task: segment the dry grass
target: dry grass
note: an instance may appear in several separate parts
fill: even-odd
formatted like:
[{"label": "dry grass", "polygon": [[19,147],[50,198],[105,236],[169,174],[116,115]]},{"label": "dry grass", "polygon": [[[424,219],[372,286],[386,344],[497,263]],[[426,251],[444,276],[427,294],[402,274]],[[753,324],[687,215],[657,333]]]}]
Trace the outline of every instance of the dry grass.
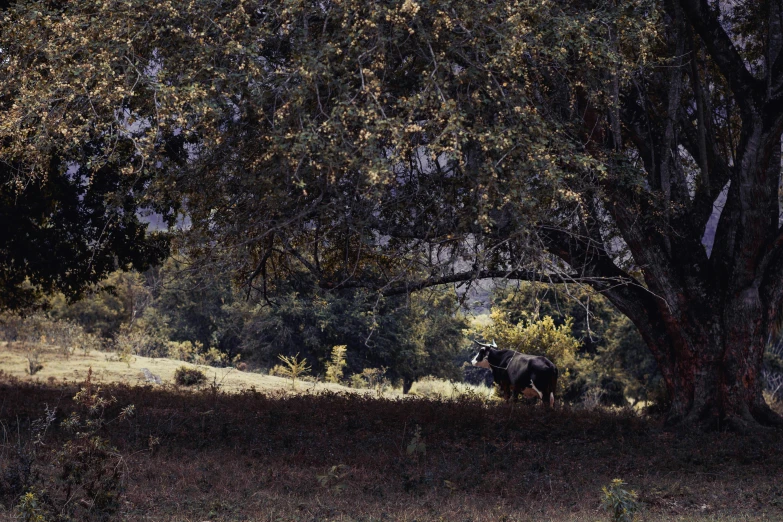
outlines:
[{"label": "dry grass", "polygon": [[493,397],[494,393],[492,389],[483,385],[472,385],[467,383],[451,382],[436,378],[426,377],[413,384],[410,393],[415,396],[434,399],[454,399],[466,396],[474,396],[477,398],[484,398],[488,399]]},{"label": "dry grass", "polygon": [[[146,380],[142,372],[143,367],[160,377],[164,384],[174,384],[174,372],[182,365],[201,369],[207,376],[208,384],[216,384],[224,392],[237,392],[254,388],[258,390],[273,390],[291,388],[291,381],[285,378],[257,373],[241,372],[233,368],[217,368],[209,366],[189,364],[174,359],[133,356],[128,363],[120,361],[116,353],[93,350],[87,354],[78,351],[69,357],[65,357],[56,347],[42,347],[42,355],[43,369],[31,376],[26,372],[27,362],[24,350],[20,347],[0,342],[0,369],[7,375],[18,379],[23,382],[58,384],[78,383],[84,380],[91,367],[94,382],[103,383],[144,384]],[[298,391],[302,393],[347,391],[351,389],[338,384],[319,382],[300,381],[296,384]],[[364,393],[375,393],[366,389]]]},{"label": "dry grass", "polygon": [[[319,394],[248,391],[229,394],[204,390],[196,393],[161,387],[116,385],[106,390],[118,399],[108,413],[111,418],[125,405],[134,403],[138,414],[128,421],[113,424],[104,433],[125,457],[127,466],[122,520],[380,521],[384,520],[427,521],[585,521],[608,520],[599,509],[600,487],[618,476],[639,492],[643,508],[642,521],[783,520],[783,489],[778,478],[783,467],[783,433],[770,431],[747,436],[725,433],[693,434],[663,431],[656,422],[628,411],[577,411],[566,408],[552,412],[538,407],[495,405],[464,397],[457,400],[400,399],[328,392]],[[17,432],[24,438],[33,420],[40,417],[46,405],[56,406],[58,420],[67,418],[73,408],[74,386],[46,386],[7,378],[0,386],[0,422],[8,439],[0,455],[8,461]],[[409,454],[407,449],[418,426],[427,452]],[[69,437],[62,429],[54,429],[45,441],[52,450]],[[345,465],[347,472],[323,483],[317,479],[335,465]],[[13,513],[5,499],[0,514],[0,519],[11,520]],[[149,437],[161,440],[156,452],[148,451]],[[56,468],[42,467],[43,472],[56,476]]]}]

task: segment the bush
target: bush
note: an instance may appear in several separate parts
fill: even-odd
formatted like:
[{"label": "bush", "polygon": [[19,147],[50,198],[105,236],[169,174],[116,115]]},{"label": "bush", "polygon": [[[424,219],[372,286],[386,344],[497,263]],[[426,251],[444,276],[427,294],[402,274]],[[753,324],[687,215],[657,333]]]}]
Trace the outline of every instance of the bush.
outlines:
[{"label": "bush", "polygon": [[202,344],[197,341],[193,343],[190,341],[167,341],[167,354],[169,358],[180,360],[194,364],[205,365],[216,367],[225,367],[237,364],[240,358],[239,354],[231,359],[226,353],[222,352],[215,347],[211,347],[205,351]]},{"label": "bush", "polygon": [[44,313],[38,312],[25,317],[9,314],[0,315],[0,338],[10,343],[18,343],[29,349],[33,345],[45,345],[53,347],[67,358],[74,353],[76,349],[80,349],[87,353],[91,350],[100,348],[100,342],[96,336],[88,333],[79,325],[71,321],[53,318]]},{"label": "bush", "polygon": [[609,485],[602,487],[603,496],[601,503],[604,510],[607,511],[612,522],[632,522],[636,519],[636,515],[640,508],[636,491],[625,489],[626,484],[620,479],[614,479]]},{"label": "bush", "polygon": [[552,361],[560,371],[557,388],[561,391],[565,390],[570,379],[570,369],[576,364],[576,353],[581,343],[571,334],[572,319],[568,318],[561,326],[557,326],[552,317],[548,316],[538,319],[525,313],[521,314],[519,322],[515,322],[515,318],[507,311],[500,308],[493,308],[491,315],[492,323],[488,325],[479,325],[474,328],[474,335],[488,339],[495,339],[500,349],[511,349],[531,355],[543,355]]},{"label": "bush", "polygon": [[333,347],[331,354],[331,360],[326,365],[326,382],[338,383],[342,381],[344,368],[347,364],[346,359],[347,345],[339,345]]},{"label": "bush", "polygon": [[206,382],[207,378],[206,374],[202,371],[196,368],[189,368],[185,366],[180,366],[175,372],[174,378],[176,384],[183,386],[196,386],[204,384]]},{"label": "bush", "polygon": [[[18,452],[19,464],[0,474],[0,492],[15,497],[17,519],[30,522],[61,521],[103,521],[115,519],[120,508],[126,467],[122,454],[98,433],[104,433],[106,424],[128,421],[134,414],[135,409],[132,404],[122,408],[118,416],[112,419],[106,419],[106,409],[116,403],[116,399],[91,383],[92,370],[74,399],[76,410],[60,424],[64,433],[70,434],[60,448],[55,448],[46,443],[46,433],[55,421],[55,410],[47,408],[44,416],[31,422],[32,431],[28,441],[19,441]],[[46,472],[51,468],[55,473]]]},{"label": "bush", "polygon": [[379,397],[385,391],[391,387],[391,381],[386,377],[387,368],[383,367],[381,368],[366,368],[359,374],[355,374],[350,377],[351,386],[355,388],[367,388],[374,389]]},{"label": "bush", "polygon": [[283,363],[283,365],[277,365],[271,370],[277,373],[274,374],[292,379],[292,388],[296,390],[296,379],[305,376],[312,370],[305,359],[299,359],[299,352],[295,356],[289,357],[282,355],[278,355],[278,357]]}]

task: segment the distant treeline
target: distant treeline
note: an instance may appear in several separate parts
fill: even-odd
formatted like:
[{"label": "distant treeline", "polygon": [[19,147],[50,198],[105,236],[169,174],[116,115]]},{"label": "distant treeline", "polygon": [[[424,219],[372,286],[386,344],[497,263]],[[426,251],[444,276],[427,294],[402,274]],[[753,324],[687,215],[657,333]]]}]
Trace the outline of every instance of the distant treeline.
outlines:
[{"label": "distant treeline", "polygon": [[344,381],[369,369],[406,388],[425,375],[457,381],[492,383],[488,371],[466,365],[472,354],[471,339],[494,339],[500,347],[549,356],[561,369],[561,393],[567,401],[592,401],[623,406],[628,401],[651,400],[660,404],[666,402],[656,365],[634,326],[602,297],[582,287],[552,288],[528,283],[492,289],[490,311],[476,316],[470,312],[470,304],[461,300],[453,288],[436,288],[404,296],[386,297],[360,289],[320,290],[311,281],[290,279],[285,287],[275,287],[273,295],[248,294],[235,286],[228,276],[208,267],[192,265],[185,257],[171,256],[161,266],[144,272],[117,270],[92,288],[82,300],[70,303],[60,293],[47,297],[38,316],[48,320],[68,322],[79,327],[106,349],[143,356],[168,357],[218,366],[239,365],[244,369],[266,371],[279,363],[278,355],[299,355],[307,360],[315,375],[325,376],[334,346],[346,346]]}]

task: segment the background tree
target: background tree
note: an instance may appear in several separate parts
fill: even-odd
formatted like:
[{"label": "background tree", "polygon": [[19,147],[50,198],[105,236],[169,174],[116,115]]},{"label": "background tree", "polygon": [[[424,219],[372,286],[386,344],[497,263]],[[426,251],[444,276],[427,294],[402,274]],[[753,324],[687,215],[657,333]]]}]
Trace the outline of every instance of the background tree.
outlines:
[{"label": "background tree", "polygon": [[[16,179],[41,179],[54,149],[61,158],[95,170],[117,161],[126,176],[150,176],[145,193],[186,205],[191,221],[185,243],[193,254],[231,270],[247,290],[269,297],[291,276],[304,270],[324,289],[366,287],[390,296],[433,285],[496,277],[556,282],[578,279],[593,286],[634,323],[655,359],[672,401],[670,420],[690,422],[726,420],[734,426],[778,421],[762,400],[762,352],[783,300],[783,243],[779,225],[780,137],[783,125],[780,5],[773,2],[738,2],[710,5],[705,0],[529,3],[520,1],[436,0],[429,2],[189,2],[96,1],[74,3],[22,2],[2,23],[0,76],[3,82],[2,156],[19,164]],[[85,157],[83,145],[98,141]]]},{"label": "background tree", "polygon": [[83,298],[70,304],[64,294],[56,294],[49,299],[47,305],[53,318],[65,319],[77,322],[84,327],[86,332],[96,334],[103,338],[112,338],[117,334],[123,324],[129,325],[141,317],[153,301],[154,295],[152,289],[143,275],[135,271],[125,271],[117,270],[89,289]]},{"label": "background tree", "polygon": [[64,163],[52,156],[46,172],[39,178],[25,179],[19,177],[20,164],[0,163],[0,220],[3,224],[0,235],[0,310],[29,308],[37,303],[44,294],[60,291],[70,300],[80,296],[90,287],[117,269],[133,267],[141,271],[162,260],[168,252],[166,237],[159,233],[148,233],[146,225],[139,220],[140,202],[132,197],[134,182],[123,178],[108,167],[98,170],[88,182],[88,174]]},{"label": "background tree", "polygon": [[436,289],[407,299],[403,295],[379,300],[376,294],[358,288],[335,292],[314,291],[310,285],[310,292],[291,292],[268,303],[262,301],[249,312],[243,331],[241,348],[246,357],[265,365],[271,364],[278,353],[294,354],[299,352],[310,360],[316,373],[323,373],[330,359],[333,345],[347,345],[346,361],[348,373],[360,373],[366,368],[386,368],[388,378],[402,381],[404,393],[418,379],[427,375],[456,380],[462,378],[456,359],[465,348],[464,330],[468,327],[466,320],[459,312],[455,292]]}]

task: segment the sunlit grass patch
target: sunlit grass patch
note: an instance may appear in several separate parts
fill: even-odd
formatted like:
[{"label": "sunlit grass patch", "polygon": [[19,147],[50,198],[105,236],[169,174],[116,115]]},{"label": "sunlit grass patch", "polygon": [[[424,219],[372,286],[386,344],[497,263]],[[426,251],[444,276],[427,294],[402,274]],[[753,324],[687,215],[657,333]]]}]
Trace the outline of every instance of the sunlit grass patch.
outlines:
[{"label": "sunlit grass patch", "polygon": [[448,381],[429,377],[426,377],[414,383],[409,394],[416,396],[428,398],[444,398],[442,399],[465,397],[474,397],[478,398],[489,399],[494,396],[494,389],[481,385],[473,385],[468,383]]}]

